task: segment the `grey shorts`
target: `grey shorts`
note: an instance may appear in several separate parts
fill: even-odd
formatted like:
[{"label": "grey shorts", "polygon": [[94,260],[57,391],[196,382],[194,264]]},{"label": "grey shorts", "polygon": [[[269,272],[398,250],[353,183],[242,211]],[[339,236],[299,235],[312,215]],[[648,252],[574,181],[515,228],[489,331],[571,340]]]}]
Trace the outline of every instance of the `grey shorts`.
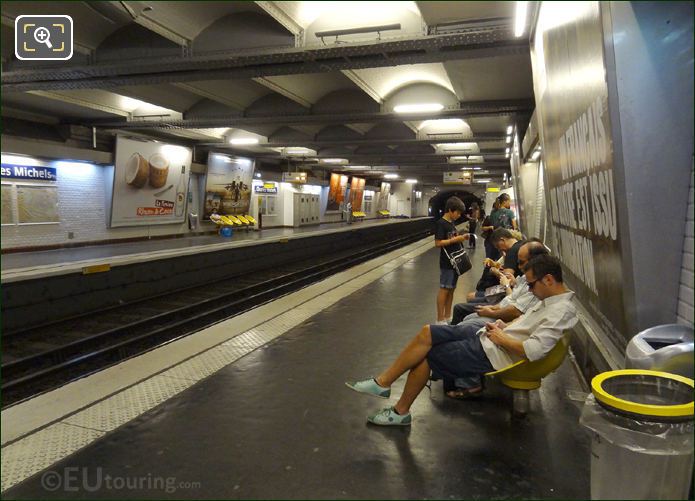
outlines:
[{"label": "grey shorts", "polygon": [[464,326],[430,325],[430,330],[432,341],[432,347],[426,357],[434,378],[447,378],[452,379],[468,377],[489,372],[494,370],[481,344],[480,339],[476,332],[477,326]]},{"label": "grey shorts", "polygon": [[449,268],[450,269],[440,269],[440,288],[445,289],[455,289],[457,284],[458,275],[453,269]]}]

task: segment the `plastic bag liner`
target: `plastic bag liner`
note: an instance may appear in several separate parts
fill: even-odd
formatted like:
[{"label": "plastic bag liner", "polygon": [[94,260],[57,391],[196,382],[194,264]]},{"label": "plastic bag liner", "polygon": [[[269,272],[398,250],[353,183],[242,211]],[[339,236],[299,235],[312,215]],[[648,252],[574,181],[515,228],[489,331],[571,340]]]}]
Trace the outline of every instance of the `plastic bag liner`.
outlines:
[{"label": "plastic bag liner", "polygon": [[597,403],[593,394],[589,394],[586,399],[580,419],[581,424],[599,435],[608,442],[616,446],[640,453],[656,455],[688,455],[693,453],[694,439],[693,434],[694,428],[692,419],[680,422],[657,422],[637,419],[611,411]]}]

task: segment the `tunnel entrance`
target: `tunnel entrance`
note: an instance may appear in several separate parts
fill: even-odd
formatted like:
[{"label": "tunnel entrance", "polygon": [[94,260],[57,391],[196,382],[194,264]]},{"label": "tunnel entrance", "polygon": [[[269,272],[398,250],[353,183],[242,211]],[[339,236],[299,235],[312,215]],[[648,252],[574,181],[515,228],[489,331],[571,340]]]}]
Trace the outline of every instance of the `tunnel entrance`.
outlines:
[{"label": "tunnel entrance", "polygon": [[473,202],[477,203],[479,207],[484,208],[483,200],[469,192],[464,190],[455,188],[453,189],[449,188],[439,192],[429,200],[429,214],[436,220],[440,219],[444,214],[444,210],[447,199],[453,196],[456,196],[462,200],[466,207],[466,211],[470,208]]}]

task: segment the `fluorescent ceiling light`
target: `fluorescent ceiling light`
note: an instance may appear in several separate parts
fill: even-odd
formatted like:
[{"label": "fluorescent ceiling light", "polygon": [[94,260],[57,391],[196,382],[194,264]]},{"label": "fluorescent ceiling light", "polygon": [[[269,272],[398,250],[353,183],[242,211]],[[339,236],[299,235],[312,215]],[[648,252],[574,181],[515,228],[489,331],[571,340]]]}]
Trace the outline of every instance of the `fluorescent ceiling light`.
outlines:
[{"label": "fluorescent ceiling light", "polygon": [[406,179],[405,182],[409,184],[416,184],[418,181],[415,179]]},{"label": "fluorescent ceiling light", "polygon": [[348,166],[349,169],[358,170],[365,170],[370,168],[370,166],[361,166],[357,165],[359,166]]},{"label": "fluorescent ceiling light", "polygon": [[507,148],[506,149],[505,153],[508,154],[510,153],[510,149],[509,147]]},{"label": "fluorescent ceiling light", "polygon": [[515,34],[515,37],[520,37],[524,34],[526,25],[528,1],[517,1],[516,4]]},{"label": "fluorescent ceiling light", "polygon": [[491,179],[478,179],[474,181],[477,183],[486,184],[491,182]]},{"label": "fluorescent ceiling light", "polygon": [[399,178],[399,175],[397,174],[386,174],[385,173],[384,178],[389,179],[395,179]]},{"label": "fluorescent ceiling light", "polygon": [[410,113],[431,112],[440,111],[445,107],[439,103],[424,103],[422,104],[412,104],[398,105],[393,108],[394,112],[399,113]]},{"label": "fluorescent ceiling light", "polygon": [[335,164],[347,163],[348,162],[346,159],[338,158],[324,158],[319,160],[324,163]]},{"label": "fluorescent ceiling light", "polygon": [[289,148],[286,148],[285,151],[286,154],[307,154],[310,150],[306,148],[302,147],[293,147]]},{"label": "fluorescent ceiling light", "polygon": [[511,134],[513,130],[513,129],[512,125],[510,125],[508,126],[506,131],[507,135],[511,135]]},{"label": "fluorescent ceiling light", "polygon": [[480,170],[483,168],[479,167],[473,167],[473,170]]},{"label": "fluorescent ceiling light", "polygon": [[536,150],[533,154],[532,156],[532,160],[535,161],[539,158],[541,153],[540,150]]},{"label": "fluorescent ceiling light", "polygon": [[262,176],[260,172],[256,172],[255,175],[255,177],[260,179]]},{"label": "fluorescent ceiling light", "polygon": [[507,144],[511,143],[511,135],[510,135],[506,137],[506,142]]},{"label": "fluorescent ceiling light", "polygon": [[247,145],[258,144],[259,142],[258,138],[244,137],[239,137],[237,138],[231,138],[229,142],[234,145]]},{"label": "fluorescent ceiling light", "polygon": [[460,169],[463,171],[469,171],[474,169],[471,167],[464,167]]}]

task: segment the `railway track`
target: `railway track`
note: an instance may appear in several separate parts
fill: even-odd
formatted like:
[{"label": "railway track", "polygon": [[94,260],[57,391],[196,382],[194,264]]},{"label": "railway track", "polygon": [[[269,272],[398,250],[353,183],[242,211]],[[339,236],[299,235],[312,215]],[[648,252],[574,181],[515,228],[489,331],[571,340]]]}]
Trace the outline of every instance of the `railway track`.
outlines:
[{"label": "railway track", "polygon": [[202,286],[192,287],[33,328],[2,333],[2,408],[7,407],[95,372],[226,319],[237,315],[355,265],[413,242],[428,235],[430,231],[423,231],[386,243],[355,248],[329,257],[311,258],[276,268],[225,279]]}]

